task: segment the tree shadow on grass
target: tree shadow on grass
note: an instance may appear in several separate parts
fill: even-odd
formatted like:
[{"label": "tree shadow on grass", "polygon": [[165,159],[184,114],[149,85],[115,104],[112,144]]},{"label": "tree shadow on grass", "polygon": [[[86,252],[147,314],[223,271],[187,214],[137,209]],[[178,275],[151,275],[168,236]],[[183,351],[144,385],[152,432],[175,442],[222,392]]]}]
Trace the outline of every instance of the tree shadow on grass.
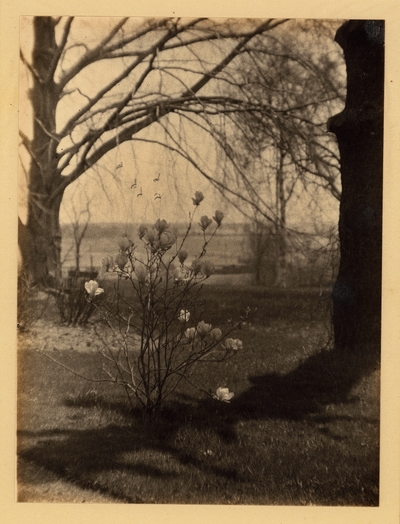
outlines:
[{"label": "tree shadow on grass", "polygon": [[[20,432],[19,436],[29,444],[21,447],[20,458],[37,465],[39,470],[51,472],[64,480],[80,487],[113,497],[116,501],[132,503],[149,502],[145,490],[146,479],[150,478],[155,482],[179,485],[179,477],[184,467],[189,466],[203,474],[209,474],[234,482],[247,482],[246,478],[227,462],[218,464],[204,456],[204,450],[192,443],[186,447],[185,438],[197,437],[200,443],[215,435],[224,443],[235,443],[237,439],[236,427],[240,420],[278,418],[295,421],[308,418],[312,414],[315,423],[327,414],[319,414],[323,405],[348,401],[351,389],[365,376],[377,368],[376,359],[358,355],[346,355],[332,351],[323,351],[307,359],[287,375],[267,374],[250,378],[251,387],[235,397],[230,405],[215,402],[210,399],[193,403],[193,399],[182,398],[170,402],[160,416],[154,421],[145,420],[140,411],[129,411],[123,402],[112,402],[90,395],[67,399],[66,404],[72,407],[97,408],[120,414],[125,423],[85,429],[47,430],[35,432]],[[190,435],[185,437],[185,427],[190,427]],[[333,436],[334,440],[340,440],[340,436]],[[36,480],[40,484],[40,474]],[[36,479],[29,478],[30,483]]]},{"label": "tree shadow on grass", "polygon": [[[215,409],[210,411],[204,403],[197,410],[191,403],[171,402],[158,418],[151,420],[145,419],[140,411],[129,410],[123,402],[103,402],[99,399],[81,397],[77,399],[75,406],[88,408],[96,406],[126,416],[126,423],[91,429],[44,430],[35,432],[23,431],[18,432],[19,440],[27,442],[19,452],[19,457],[26,463],[35,464],[41,474],[24,479],[22,466],[19,481],[40,484],[46,476],[46,472],[53,474],[59,478],[76,486],[113,497],[117,501],[128,503],[141,503],[148,502],[143,486],[148,479],[157,482],[175,483],[179,486],[181,470],[188,466],[203,474],[215,476],[230,480],[242,480],[235,468],[215,464],[211,457],[205,457],[204,449],[198,449],[194,446],[185,446],[185,434],[182,442],[177,442],[179,429],[190,425],[190,432],[197,429],[199,440],[211,432],[215,433],[225,442],[230,442],[236,438],[234,427]],[[162,489],[160,484],[160,500],[149,502],[159,502],[163,500]],[[138,489],[132,489],[132,483],[139,485]],[[72,400],[68,399],[68,405],[73,406]]]},{"label": "tree shadow on grass", "polygon": [[[76,430],[45,430],[37,432],[21,431],[18,437],[35,440],[35,444],[20,452],[19,457],[25,461],[36,464],[43,475],[38,475],[34,478],[24,479],[22,470],[19,476],[22,482],[41,483],[44,472],[48,471],[54,474],[59,478],[76,486],[113,497],[116,501],[134,503],[141,503],[140,497],[132,496],[123,485],[122,473],[133,473],[139,476],[155,476],[160,479],[167,480],[174,476],[174,473],[151,464],[140,462],[133,464],[122,460],[123,454],[133,452],[141,447],[137,442],[138,434],[129,427],[113,426],[108,426],[100,429]],[[112,472],[115,482],[108,482],[103,478]]]},{"label": "tree shadow on grass", "polygon": [[351,354],[333,350],[323,350],[311,356],[292,371],[285,375],[281,375],[272,373],[258,376],[250,376],[251,387],[235,398],[233,404],[235,416],[241,418],[281,418],[291,420],[297,420],[319,412],[324,405],[349,402],[349,396],[352,390],[361,380],[380,367],[377,357],[366,354],[355,353]]}]

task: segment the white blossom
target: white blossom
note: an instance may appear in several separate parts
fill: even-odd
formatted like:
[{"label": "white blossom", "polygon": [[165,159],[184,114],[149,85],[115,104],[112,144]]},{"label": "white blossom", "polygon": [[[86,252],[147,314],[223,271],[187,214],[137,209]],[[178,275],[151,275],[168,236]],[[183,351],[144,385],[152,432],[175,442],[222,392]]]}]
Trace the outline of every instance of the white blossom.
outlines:
[{"label": "white blossom", "polygon": [[188,321],[190,317],[190,312],[182,309],[179,314],[178,316],[178,320],[183,323]]},{"label": "white blossom", "polygon": [[238,350],[243,348],[243,342],[239,339],[238,339],[229,338],[225,340],[225,345],[226,349],[231,350]]},{"label": "white blossom", "polygon": [[94,297],[99,295],[103,293],[105,289],[100,288],[98,283],[96,282],[98,281],[91,280],[85,283],[85,289],[89,295],[91,299],[94,299]]},{"label": "white blossom", "polygon": [[227,403],[230,403],[230,400],[233,398],[234,394],[233,392],[229,392],[228,388],[219,387],[213,395],[213,398],[219,401]]}]

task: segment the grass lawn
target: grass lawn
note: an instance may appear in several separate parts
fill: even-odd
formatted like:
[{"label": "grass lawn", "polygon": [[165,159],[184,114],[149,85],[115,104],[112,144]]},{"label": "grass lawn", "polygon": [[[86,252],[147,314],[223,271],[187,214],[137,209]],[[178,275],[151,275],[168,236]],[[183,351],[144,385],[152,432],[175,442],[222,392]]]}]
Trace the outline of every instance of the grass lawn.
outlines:
[{"label": "grass lawn", "polygon": [[365,358],[337,355],[329,350],[329,297],[317,291],[271,292],[248,286],[230,287],[211,284],[204,287],[205,321],[221,327],[229,317],[235,318],[249,305],[259,308],[250,323],[234,335],[243,340],[244,348],[232,360],[219,364],[206,364],[197,368],[193,380],[207,390],[226,385],[235,395],[230,404],[217,402],[186,386],[175,393],[157,420],[147,421],[140,412],[129,409],[123,392],[109,386],[83,380],[47,358],[46,353],[78,372],[94,378],[99,376],[103,360],[96,350],[98,341],[93,334],[93,326],[70,328],[58,325],[55,307],[49,307],[42,319],[20,335],[18,370],[18,501],[27,501],[215,504],[322,505],[377,506],[379,502],[379,369]]}]

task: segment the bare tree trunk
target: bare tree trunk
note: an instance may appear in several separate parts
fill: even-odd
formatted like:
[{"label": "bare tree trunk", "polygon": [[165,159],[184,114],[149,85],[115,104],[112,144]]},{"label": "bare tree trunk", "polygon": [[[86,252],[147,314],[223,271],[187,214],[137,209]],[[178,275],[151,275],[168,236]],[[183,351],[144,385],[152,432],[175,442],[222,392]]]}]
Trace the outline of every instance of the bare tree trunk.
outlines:
[{"label": "bare tree trunk", "polygon": [[347,95],[345,109],[329,121],[329,129],[337,135],[341,158],[342,194],[340,207],[339,232],[341,256],[338,276],[333,292],[333,322],[336,348],[344,351],[380,354],[381,314],[382,238],[383,138],[384,60],[384,21],[353,20],[346,23],[337,31],[336,40],[344,50],[347,69]]},{"label": "bare tree trunk", "polygon": [[276,197],[277,219],[275,224],[276,244],[276,260],[275,267],[276,269],[275,286],[282,288],[286,288],[287,284],[287,254],[286,231],[286,202],[284,183],[284,170],[283,165],[285,153],[281,148],[279,155],[280,155],[278,169],[276,175]]},{"label": "bare tree trunk", "polygon": [[19,221],[19,245],[21,253],[22,265],[22,269],[29,278],[31,284],[37,284],[37,283],[53,285],[55,279],[61,277],[61,233],[59,221],[59,214],[60,202],[56,202],[48,207],[43,207],[40,212],[36,209],[29,214],[26,226]]},{"label": "bare tree trunk", "polygon": [[76,244],[75,263],[76,276],[77,275],[78,275],[80,270],[80,242]]},{"label": "bare tree trunk", "polygon": [[61,178],[57,171],[57,146],[55,113],[59,95],[53,79],[52,66],[57,49],[55,38],[54,21],[49,17],[36,17],[34,21],[34,43],[32,59],[32,70],[33,86],[30,93],[34,115],[33,136],[31,141],[25,138],[29,144],[28,149],[31,155],[31,161],[28,177],[28,187],[29,195],[27,219],[26,225],[19,223],[19,240],[22,262],[22,268],[29,277],[32,283],[42,282],[46,281],[48,276],[58,277],[60,273],[61,235],[59,220],[59,213],[62,194],[53,199],[52,194],[61,182]]},{"label": "bare tree trunk", "polygon": [[265,275],[263,275],[264,257],[265,252],[266,236],[265,226],[261,225],[256,219],[252,228],[253,230],[249,229],[250,244],[250,248],[252,253],[253,259],[252,263],[253,267],[253,276],[255,284],[263,284],[265,279]]}]

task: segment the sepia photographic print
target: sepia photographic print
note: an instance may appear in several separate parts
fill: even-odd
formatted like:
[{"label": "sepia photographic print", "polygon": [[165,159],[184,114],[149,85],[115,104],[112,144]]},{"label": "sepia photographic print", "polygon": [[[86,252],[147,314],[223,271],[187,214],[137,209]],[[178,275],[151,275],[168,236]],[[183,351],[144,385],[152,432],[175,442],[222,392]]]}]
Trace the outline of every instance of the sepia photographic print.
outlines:
[{"label": "sepia photographic print", "polygon": [[[382,426],[381,422],[382,296],[386,20],[382,18],[308,17],[184,17],[180,16],[99,16],[19,15],[18,156],[18,212],[15,503],[26,508],[32,503],[76,505],[130,505],[176,507],[253,508],[259,517],[266,508],[306,508],[379,509],[382,505]],[[330,522],[329,512],[319,522]]]}]

